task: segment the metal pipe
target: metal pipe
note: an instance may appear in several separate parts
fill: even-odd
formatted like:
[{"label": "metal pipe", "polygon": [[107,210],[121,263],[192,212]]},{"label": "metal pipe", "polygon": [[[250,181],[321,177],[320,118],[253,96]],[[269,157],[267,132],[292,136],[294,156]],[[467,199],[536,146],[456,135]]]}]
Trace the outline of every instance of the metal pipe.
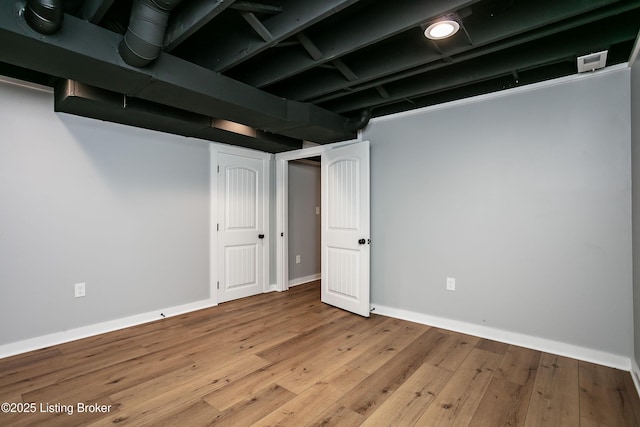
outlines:
[{"label": "metal pipe", "polygon": [[29,26],[36,31],[42,34],[49,35],[58,31],[62,23],[64,14],[63,7],[63,0],[28,0],[24,10],[24,17]]},{"label": "metal pipe", "polygon": [[121,56],[127,64],[137,67],[145,67],[155,60],[159,56],[163,46],[168,21],[171,10],[177,6],[181,0],[135,0],[133,4],[128,29],[122,41],[119,46],[119,52]]},{"label": "metal pipe", "polygon": [[371,109],[365,109],[361,111],[359,116],[355,118],[350,118],[346,121],[345,126],[345,130],[349,132],[356,132],[362,129],[367,125],[371,118],[372,114]]}]

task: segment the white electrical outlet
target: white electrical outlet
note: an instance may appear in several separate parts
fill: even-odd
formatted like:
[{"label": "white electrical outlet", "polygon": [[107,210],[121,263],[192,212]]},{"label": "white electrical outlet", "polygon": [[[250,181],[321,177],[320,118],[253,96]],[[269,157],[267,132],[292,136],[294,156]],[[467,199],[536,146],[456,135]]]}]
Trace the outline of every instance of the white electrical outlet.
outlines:
[{"label": "white electrical outlet", "polygon": [[301,260],[301,256],[300,255],[296,255],[295,262],[296,260],[296,264],[300,264]]},{"label": "white electrical outlet", "polygon": [[446,282],[446,289],[451,291],[455,291],[455,278],[447,277]]},{"label": "white electrical outlet", "polygon": [[75,296],[76,298],[83,297],[86,295],[86,284],[84,283],[76,283],[75,286]]}]

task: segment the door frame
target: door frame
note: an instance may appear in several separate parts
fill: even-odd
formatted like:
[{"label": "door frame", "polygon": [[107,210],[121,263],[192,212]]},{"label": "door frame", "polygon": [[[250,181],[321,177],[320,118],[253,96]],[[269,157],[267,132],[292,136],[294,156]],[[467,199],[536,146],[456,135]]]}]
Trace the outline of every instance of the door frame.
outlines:
[{"label": "door frame", "polygon": [[271,162],[273,154],[245,148],[214,143],[211,143],[209,148],[210,156],[210,224],[209,275],[210,280],[209,289],[210,300],[213,305],[219,304],[218,291],[218,284],[220,272],[218,266],[219,246],[217,226],[220,221],[218,213],[218,157],[220,153],[232,155],[249,157],[262,160],[263,172],[263,207],[262,212],[265,235],[263,247],[263,281],[262,292],[272,291],[270,284],[270,253],[271,237],[269,232],[270,226],[270,207],[271,195],[270,191],[271,173]]},{"label": "door frame", "polygon": [[289,191],[288,178],[288,167],[289,161],[298,160],[306,158],[318,156],[327,151],[344,146],[362,142],[360,138],[352,140],[345,141],[284,152],[275,154],[276,174],[276,270],[277,271],[275,289],[278,291],[285,291],[289,289],[289,266],[288,257],[289,253],[288,242],[288,195]]}]

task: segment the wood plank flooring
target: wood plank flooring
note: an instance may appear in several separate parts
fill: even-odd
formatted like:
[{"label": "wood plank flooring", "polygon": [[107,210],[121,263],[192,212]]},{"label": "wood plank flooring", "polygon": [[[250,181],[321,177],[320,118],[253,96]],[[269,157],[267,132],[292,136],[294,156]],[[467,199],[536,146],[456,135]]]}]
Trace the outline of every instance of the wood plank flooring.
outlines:
[{"label": "wood plank flooring", "polygon": [[0,403],[33,403],[33,413],[0,413],[0,426],[106,426],[113,425],[154,426],[306,426],[465,426],[484,427],[507,426],[640,426],[640,402],[629,373],[597,365],[418,324],[376,315],[365,319],[320,303],[319,282],[296,287],[288,292],[266,294],[226,303],[220,306],[0,360]]}]

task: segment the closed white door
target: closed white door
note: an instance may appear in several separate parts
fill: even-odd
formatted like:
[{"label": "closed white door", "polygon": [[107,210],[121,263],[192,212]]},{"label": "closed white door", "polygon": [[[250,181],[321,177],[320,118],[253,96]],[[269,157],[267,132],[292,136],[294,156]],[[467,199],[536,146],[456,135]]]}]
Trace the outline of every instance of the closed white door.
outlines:
[{"label": "closed white door", "polygon": [[370,278],[369,274],[370,254],[369,147],[369,143],[367,141],[329,150],[322,154],[322,234],[321,297],[323,302],[369,318],[370,308]]},{"label": "closed white door", "polygon": [[218,158],[218,249],[218,301],[223,302],[264,292],[263,262],[264,258],[264,195],[263,187],[264,171],[263,160],[255,158],[219,153]]}]

